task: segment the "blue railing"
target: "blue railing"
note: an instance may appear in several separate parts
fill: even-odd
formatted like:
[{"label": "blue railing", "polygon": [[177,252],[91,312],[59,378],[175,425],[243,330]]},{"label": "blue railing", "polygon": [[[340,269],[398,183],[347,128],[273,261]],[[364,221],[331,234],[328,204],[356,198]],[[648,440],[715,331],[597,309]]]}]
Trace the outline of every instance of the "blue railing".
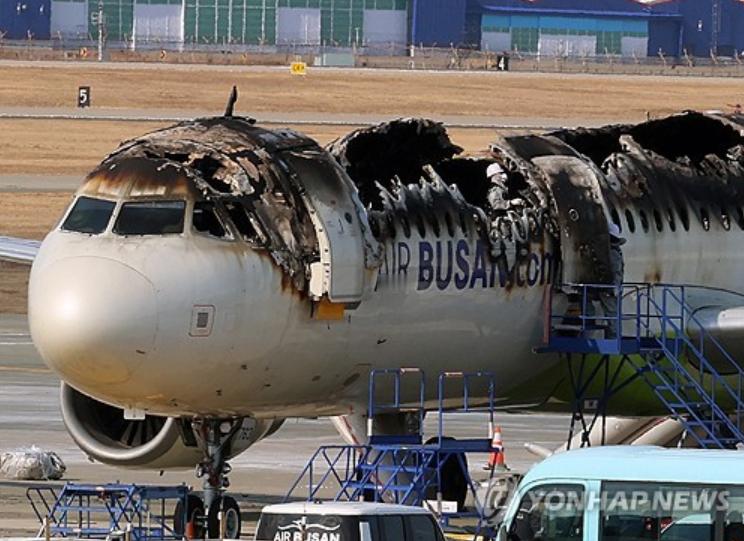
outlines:
[{"label": "blue railing", "polygon": [[[744,443],[744,433],[741,428],[744,411],[744,369],[698,318],[688,302],[688,286],[668,284],[629,284],[619,285],[568,284],[561,289],[574,297],[572,303],[558,307],[553,296],[550,300],[547,341],[539,350],[549,352],[632,356],[639,354],[646,362],[635,366],[664,405],[687,426],[689,434],[705,447],[730,447],[737,443]],[[595,304],[604,301],[604,307],[611,306],[614,299],[618,305],[613,312],[597,314]],[[711,355],[715,355],[723,369],[711,362]],[[653,373],[656,379],[650,378],[648,372]]]},{"label": "blue railing", "polygon": [[[440,518],[445,525],[451,518],[477,518],[479,531],[490,526],[484,526],[486,504],[479,500],[476,483],[471,479],[465,457],[467,453],[493,453],[491,441],[494,425],[495,377],[491,372],[447,372],[440,374],[436,380],[438,419],[436,436],[424,443],[423,416],[427,407],[433,409],[433,397],[426,394],[427,378],[423,371],[415,368],[371,371],[369,387],[369,422],[367,428],[369,443],[364,445],[323,446],[315,452],[290,489],[285,500],[295,499],[299,496],[308,501],[327,499],[338,501],[354,501],[363,499],[418,506],[424,505],[428,496],[441,499],[442,468],[455,461],[466,481],[467,487],[476,503],[474,511],[440,512]],[[445,436],[445,413],[471,413],[476,411],[489,413],[487,431],[481,438],[467,439],[452,439]],[[374,435],[372,417],[376,414],[397,412],[419,413],[419,429],[415,435]],[[462,385],[454,392],[452,385],[456,381]]]},{"label": "blue railing", "polygon": [[102,485],[67,483],[56,493],[47,487],[32,487],[26,493],[40,522],[46,521],[51,535],[56,536],[83,538],[105,538],[112,534],[126,532],[133,541],[160,540],[181,540],[185,532],[176,531],[173,524],[178,501],[183,514],[181,523],[185,525],[187,511],[185,503],[190,489],[186,486],[157,486],[110,483]]},{"label": "blue railing", "polygon": [[[686,301],[686,286],[660,286],[661,300],[650,298],[650,303],[659,314],[663,314],[658,340],[666,360],[673,365],[673,382],[668,380],[669,373],[657,370],[659,378],[672,384],[671,390],[680,401],[671,406],[687,402],[700,398],[710,410],[710,414],[706,419],[699,413],[699,408],[687,407],[689,414],[706,433],[712,443],[722,442],[724,447],[732,441],[744,443],[744,434],[741,429],[742,415],[744,408],[744,398],[743,394],[744,370],[729,353],[716,337],[711,334],[695,314]],[[681,358],[694,356],[697,366],[693,374],[683,363]],[[725,370],[716,367],[710,360],[712,353],[723,362]],[[731,434],[727,437],[721,437],[716,425],[724,425]],[[695,431],[690,432],[696,437]]]}]

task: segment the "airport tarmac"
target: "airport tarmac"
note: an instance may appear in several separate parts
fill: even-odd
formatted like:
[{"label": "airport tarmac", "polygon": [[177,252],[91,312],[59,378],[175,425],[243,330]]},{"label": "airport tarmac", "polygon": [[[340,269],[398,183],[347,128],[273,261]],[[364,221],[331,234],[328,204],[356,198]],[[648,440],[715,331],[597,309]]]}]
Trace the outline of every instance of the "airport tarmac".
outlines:
[{"label": "airport tarmac", "polygon": [[[58,400],[59,379],[44,366],[31,341],[25,315],[0,315],[0,452],[34,445],[57,452],[68,467],[64,480],[97,483],[118,481],[158,484],[186,484],[200,486],[192,470],[159,473],[154,471],[124,470],[89,462],[67,434],[60,415]],[[231,491],[240,496],[241,505],[248,510],[267,503],[278,501],[318,446],[325,444],[339,444],[341,440],[327,419],[289,419],[275,435],[260,442],[232,461]],[[498,414],[497,422],[503,427],[508,465],[515,470],[527,470],[538,459],[524,450],[524,443],[531,442],[550,448],[556,447],[564,441],[568,427],[568,416],[507,414]],[[0,536],[36,534],[38,525],[25,498],[26,482],[0,480]],[[454,436],[479,436],[487,431],[486,415],[471,415],[467,417],[452,415],[447,420],[448,432]],[[426,424],[427,433],[434,433],[437,416],[429,415]],[[481,463],[470,463],[473,470],[481,470]]]}]

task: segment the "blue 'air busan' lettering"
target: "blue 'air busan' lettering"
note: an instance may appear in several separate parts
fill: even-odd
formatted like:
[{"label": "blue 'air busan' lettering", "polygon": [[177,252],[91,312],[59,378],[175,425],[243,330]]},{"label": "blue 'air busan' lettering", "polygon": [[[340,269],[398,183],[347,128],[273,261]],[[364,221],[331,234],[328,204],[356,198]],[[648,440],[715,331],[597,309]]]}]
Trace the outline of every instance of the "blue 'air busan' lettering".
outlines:
[{"label": "blue 'air busan' lettering", "polygon": [[388,245],[380,274],[382,278],[407,281],[409,273],[417,277],[417,290],[422,291],[430,289],[447,290],[483,289],[490,288],[533,287],[551,283],[557,262],[551,252],[529,252],[525,246],[519,257],[514,261],[510,262],[505,251],[494,258],[489,255],[489,245],[481,240],[477,240],[474,245],[464,239],[434,241],[419,241],[417,247],[411,247],[408,243],[399,242]]}]

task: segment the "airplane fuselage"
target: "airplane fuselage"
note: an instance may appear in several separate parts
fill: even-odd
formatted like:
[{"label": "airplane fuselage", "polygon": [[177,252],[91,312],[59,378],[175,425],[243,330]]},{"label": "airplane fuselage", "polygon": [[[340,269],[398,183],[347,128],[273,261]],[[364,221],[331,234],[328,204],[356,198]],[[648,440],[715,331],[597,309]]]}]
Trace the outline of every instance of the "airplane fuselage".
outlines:
[{"label": "airplane fuselage", "polygon": [[[378,368],[421,368],[432,381],[442,371],[490,371],[496,375],[498,404],[515,407],[539,407],[548,403],[560,381],[553,380],[559,358],[532,353],[543,338],[546,296],[556,283],[594,274],[601,280],[607,221],[616,221],[624,231],[625,281],[678,283],[713,286],[721,292],[688,299],[694,306],[729,305],[740,299],[744,261],[744,219],[736,221],[742,207],[683,197],[668,203],[647,194],[634,197],[601,183],[592,188],[602,197],[591,202],[600,214],[585,224],[591,242],[579,250],[559,223],[551,228],[536,218],[521,235],[489,232],[473,200],[440,186],[435,172],[432,189],[396,186],[399,208],[359,202],[355,186],[341,176],[350,211],[344,213],[333,194],[311,206],[308,186],[296,191],[307,207],[294,222],[281,215],[269,216],[254,203],[245,203],[261,220],[264,238],[273,226],[277,240],[247,238],[221,198],[228,190],[221,185],[210,196],[206,185],[195,185],[179,153],[165,150],[152,170],[125,160],[127,150],[137,147],[137,140],[122,151],[125,159],[108,161],[88,178],[75,198],[111,203],[103,228],[94,233],[65,226],[75,212],[75,205],[45,240],[32,269],[28,310],[34,341],[46,362],[71,386],[108,404],[158,415],[267,418],[358,413],[366,406],[369,371]],[[183,210],[181,226],[155,233],[125,232],[120,225],[125,204],[154,202]],[[570,155],[561,147],[531,160],[508,155],[513,171],[587,166],[580,152]],[[273,151],[284,175],[296,181],[303,173],[291,172],[292,159],[326,155],[305,141]],[[362,269],[333,264],[341,252],[333,238],[363,245],[367,257]],[[512,203],[525,216],[564,216],[558,191],[555,202]],[[220,226],[204,225],[204,200],[217,202]],[[288,191],[266,190],[274,204],[265,208],[292,207]],[[298,272],[294,256],[309,237],[307,270]],[[230,136],[260,139],[249,126],[230,126]],[[347,277],[354,292],[334,295],[333,281]],[[402,194],[427,206],[407,215]],[[176,171],[163,185],[152,176],[170,166]],[[235,201],[257,196],[258,184],[242,193]],[[620,411],[633,413],[633,400],[615,404]],[[256,160],[240,174],[262,171]],[[553,157],[563,151],[567,161],[539,162]],[[214,176],[226,185],[231,172]],[[314,226],[314,236],[297,231]],[[593,165],[584,174],[599,174]],[[317,221],[327,211],[332,218]]]}]

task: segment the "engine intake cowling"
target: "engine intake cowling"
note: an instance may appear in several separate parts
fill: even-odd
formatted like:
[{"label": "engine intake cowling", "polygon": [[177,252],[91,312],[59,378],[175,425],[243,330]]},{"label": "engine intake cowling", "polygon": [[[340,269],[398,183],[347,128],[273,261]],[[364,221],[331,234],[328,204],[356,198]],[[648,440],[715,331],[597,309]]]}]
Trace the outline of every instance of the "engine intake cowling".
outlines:
[{"label": "engine intake cowling", "polygon": [[[175,418],[148,415],[142,420],[125,420],[123,410],[99,401],[78,391],[63,382],[61,388],[61,408],[63,420],[69,433],[77,445],[91,458],[99,462],[120,467],[158,469],[192,468],[202,460],[203,455],[189,421]],[[241,427],[226,447],[227,458],[231,458],[241,453],[256,442],[277,430],[283,420],[260,420],[245,418]]]}]

